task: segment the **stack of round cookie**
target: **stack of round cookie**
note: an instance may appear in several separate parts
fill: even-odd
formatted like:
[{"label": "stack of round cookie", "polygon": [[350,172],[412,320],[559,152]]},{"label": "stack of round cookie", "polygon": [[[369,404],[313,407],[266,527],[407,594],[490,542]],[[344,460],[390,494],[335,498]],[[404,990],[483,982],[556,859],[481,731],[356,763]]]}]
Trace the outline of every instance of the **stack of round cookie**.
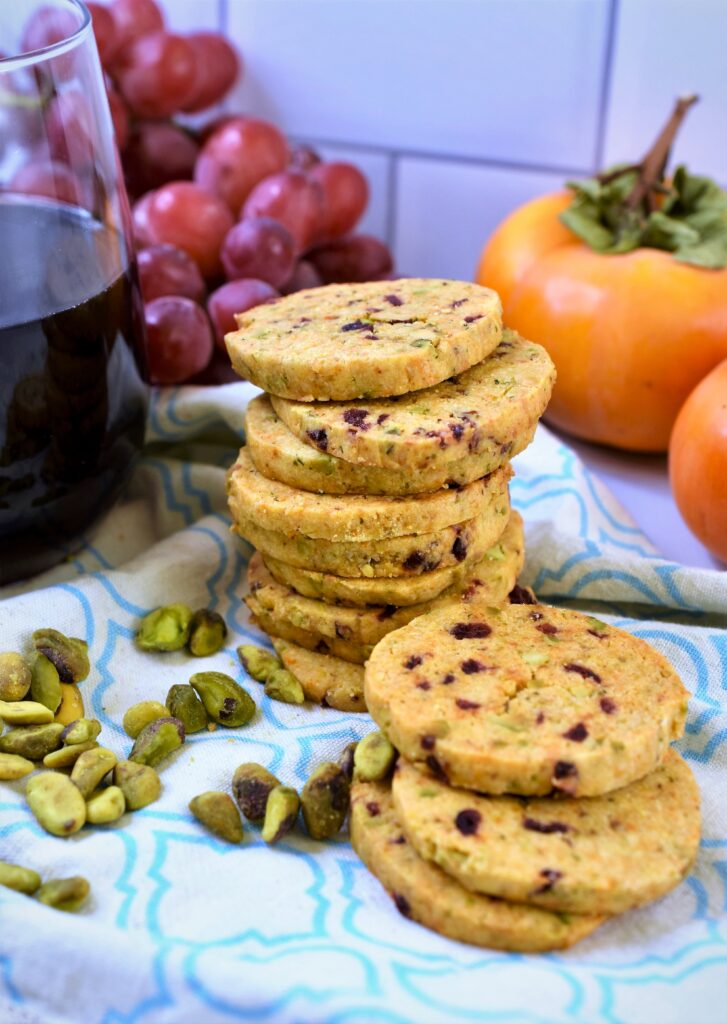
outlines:
[{"label": "stack of round cookie", "polygon": [[355,781],[352,792],[351,839],[360,856],[393,896],[401,912],[450,937],[497,948],[531,951],[565,947],[585,936],[608,917],[660,898],[686,876],[697,853],[700,828],[699,791],[690,769],[670,745],[684,730],[688,694],[669,662],[642,640],[581,613],[533,604],[495,608],[477,603],[451,606],[427,614],[382,640],[366,666],[365,691],[370,713],[400,753],[391,785]]},{"label": "stack of round cookie", "polygon": [[463,282],[409,279],[306,290],[238,316],[239,330],[226,337],[234,369],[268,392],[250,403],[246,417],[246,444],[228,475],[228,498],[235,529],[258,549],[249,567],[249,606],[257,623],[270,634],[283,662],[301,681],[308,698],[347,710],[364,710],[362,666],[380,639],[433,607],[460,599],[502,603],[513,588],[523,561],[522,522],[509,503],[510,459],[528,445],[553,389],[554,367],[545,350],[502,328],[499,298],[491,290]]}]

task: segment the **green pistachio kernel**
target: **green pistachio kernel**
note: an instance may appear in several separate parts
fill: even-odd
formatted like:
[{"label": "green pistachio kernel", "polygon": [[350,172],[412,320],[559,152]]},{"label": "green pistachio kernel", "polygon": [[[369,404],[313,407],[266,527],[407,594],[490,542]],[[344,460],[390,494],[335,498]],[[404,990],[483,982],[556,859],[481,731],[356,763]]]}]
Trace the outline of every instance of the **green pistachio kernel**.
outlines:
[{"label": "green pistachio kernel", "polygon": [[90,892],[90,885],[81,875],[68,878],[48,881],[41,886],[36,894],[36,899],[40,902],[55,909],[67,912],[75,912],[80,909],[85,902]]},{"label": "green pistachio kernel", "polygon": [[157,800],[161,791],[161,782],[158,774],[153,767],[147,765],[135,763],[127,760],[118,762],[114,769],[113,778],[115,783],[121,790],[124,796],[126,807],[129,811],[139,810]]},{"label": "green pistachio kernel", "polygon": [[62,692],[59,674],[55,666],[44,654],[36,652],[30,660],[31,674],[31,681],[30,694],[33,700],[45,705],[55,714],[60,706],[62,698]]},{"label": "green pistachio kernel", "polygon": [[61,737],[65,727],[57,721],[45,724],[15,728],[0,738],[0,752],[18,755],[32,761],[42,760],[47,754],[59,748],[62,744]]},{"label": "green pistachio kernel", "polygon": [[169,690],[166,700],[167,713],[183,722],[186,734],[195,733],[205,729],[209,722],[207,712],[205,708],[193,687],[187,684],[175,684]]},{"label": "green pistachio kernel", "polygon": [[81,718],[70,723],[64,727],[62,735],[62,742],[66,745],[71,745],[79,743],[85,743],[97,739],[102,729],[101,724],[98,720],[94,719]]},{"label": "green pistachio kernel", "polygon": [[309,833],[313,839],[324,839],[333,837],[342,827],[348,810],[350,786],[349,781],[343,769],[334,762],[323,762],[313,773],[307,781],[301,793],[301,802],[304,820]]},{"label": "green pistachio kernel", "polygon": [[272,699],[281,702],[300,705],[304,703],[305,695],[302,686],[292,673],[283,668],[274,671],[269,675],[264,687],[265,694]]},{"label": "green pistachio kernel", "polygon": [[22,700],[27,694],[31,684],[31,670],[29,664],[18,652],[2,652],[0,656],[0,699],[8,701]]},{"label": "green pistachio kernel", "polygon": [[130,738],[135,739],[144,728],[156,719],[169,716],[169,712],[166,706],[157,701],[143,701],[129,707],[123,717],[122,725],[124,730]]},{"label": "green pistachio kernel", "polygon": [[7,725],[34,725],[52,722],[54,717],[53,712],[43,704],[32,700],[23,700],[11,702],[0,701],[0,717]]},{"label": "green pistachio kernel", "polygon": [[223,673],[210,671],[194,674],[189,681],[200,697],[210,718],[225,727],[237,727],[247,724],[254,716],[256,705],[249,694],[229,676]]},{"label": "green pistachio kernel", "polygon": [[385,735],[377,730],[366,735],[358,744],[354,756],[354,779],[364,782],[380,782],[387,778],[392,771],[396,758],[396,750]]},{"label": "green pistachio kernel", "polygon": [[136,739],[129,757],[129,761],[154,767],[176,750],[182,745],[186,737],[184,727],[181,721],[172,717],[166,717],[157,719],[144,728]]},{"label": "green pistachio kernel", "polygon": [[32,636],[36,651],[42,654],[52,662],[58,673],[60,681],[66,683],[77,683],[85,679],[90,671],[90,666],[87,643],[79,638],[68,637],[56,630],[48,628],[35,631]]},{"label": "green pistachio kernel", "polygon": [[116,755],[110,749],[100,747],[83,752],[72,767],[70,779],[78,788],[84,798],[88,798],[117,763]]},{"label": "green pistachio kernel", "polygon": [[111,823],[118,820],[124,813],[126,809],[125,799],[121,788],[116,785],[111,785],[91,794],[87,799],[86,803],[87,821],[91,824],[99,825]]},{"label": "green pistachio kernel", "polygon": [[182,649],[188,642],[193,611],[185,604],[173,604],[168,606],[158,608],[146,615],[141,621],[136,636],[136,643],[143,651],[174,651]]},{"label": "green pistachio kernel", "polygon": [[68,777],[56,772],[46,771],[33,776],[26,785],[25,794],[29,806],[40,825],[51,834],[62,837],[70,835],[80,830],[86,819],[86,808],[85,801],[80,791]]},{"label": "green pistachio kernel", "polygon": [[287,833],[292,829],[295,824],[300,806],[300,799],[295,789],[280,784],[270,792],[267,799],[263,827],[261,833],[262,839],[269,844],[275,844]]},{"label": "green pistachio kernel", "polygon": [[46,755],[43,759],[44,766],[50,769],[55,770],[68,768],[73,766],[78,759],[85,751],[96,749],[99,745],[96,741],[89,741],[85,743],[72,744],[65,746]]},{"label": "green pistachio kernel", "polygon": [[10,781],[18,779],[30,774],[35,768],[33,762],[21,756],[14,754],[0,753],[0,781]]},{"label": "green pistachio kernel", "polygon": [[280,781],[263,766],[255,763],[244,763],[237,768],[232,778],[232,790],[234,798],[243,815],[249,820],[258,822],[264,820],[268,798],[273,789],[280,786]]},{"label": "green pistachio kernel", "polygon": [[253,645],[242,645],[237,648],[238,656],[245,671],[254,679],[264,684],[272,673],[283,668],[282,662],[277,656],[263,648]]},{"label": "green pistachio kernel", "polygon": [[224,619],[216,612],[209,609],[200,609],[194,613],[190,625],[188,646],[191,654],[198,657],[207,656],[217,653],[223,646],[228,633]]},{"label": "green pistachio kernel", "polygon": [[34,870],[0,860],[0,885],[28,895],[33,895],[41,885],[41,876]]},{"label": "green pistachio kernel", "polygon": [[238,810],[230,796],[225,793],[216,791],[208,791],[193,798],[189,804],[189,809],[196,819],[213,834],[226,841],[235,844],[241,842],[243,837],[243,829]]}]

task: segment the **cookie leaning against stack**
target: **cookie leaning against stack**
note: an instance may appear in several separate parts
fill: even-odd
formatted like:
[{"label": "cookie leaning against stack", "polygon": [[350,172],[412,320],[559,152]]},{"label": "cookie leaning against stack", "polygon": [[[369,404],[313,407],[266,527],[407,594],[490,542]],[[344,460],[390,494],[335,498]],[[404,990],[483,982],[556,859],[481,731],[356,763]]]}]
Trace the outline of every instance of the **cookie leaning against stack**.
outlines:
[{"label": "cookie leaning against stack", "polygon": [[[603,918],[661,898],[686,876],[697,853],[700,829],[699,791],[689,767],[668,744],[683,734],[687,692],[669,663],[645,642],[589,616],[539,605],[495,607],[479,603],[435,609],[380,641],[366,667],[364,689],[371,714],[400,753],[391,788],[358,782],[353,786],[352,843],[363,859],[400,905],[401,885],[406,885],[404,912],[445,935],[509,949],[527,949],[537,924],[538,949],[559,948],[589,933]],[[492,898],[514,912],[550,911],[570,926],[559,933],[544,919],[518,918],[520,931],[492,935],[484,927]],[[385,829],[396,835],[397,851],[386,860],[380,840]]]},{"label": "cookie leaning against stack", "polygon": [[[523,561],[522,522],[509,508],[510,459],[529,443],[552,390],[555,369],[544,350],[502,330],[498,297],[486,289],[460,282],[407,280],[321,288],[299,293],[238,317],[240,329],[226,338],[234,365],[274,394],[254,399],[246,415],[247,445],[228,474],[228,499],[236,530],[259,550],[250,564],[248,605],[258,626],[285,642],[289,661],[295,654],[293,646],[352,664],[363,664],[380,638],[437,604],[479,595],[495,605],[504,601],[515,583]],[[309,677],[311,658],[298,651],[300,673]],[[366,398],[365,408],[350,401]]]}]

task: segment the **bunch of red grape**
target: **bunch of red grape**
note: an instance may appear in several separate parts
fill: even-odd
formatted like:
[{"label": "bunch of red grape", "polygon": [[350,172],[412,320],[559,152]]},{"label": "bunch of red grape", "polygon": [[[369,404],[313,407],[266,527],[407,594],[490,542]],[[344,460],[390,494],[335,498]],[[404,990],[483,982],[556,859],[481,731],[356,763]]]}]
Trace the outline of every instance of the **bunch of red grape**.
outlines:
[{"label": "bunch of red grape", "polygon": [[323,162],[309,146],[291,146],[274,124],[247,116],[220,116],[198,130],[173,122],[171,115],[196,113],[221,101],[242,73],[242,61],[227,40],[215,32],[197,32],[183,37],[166,30],[162,13],[154,0],[114,0],[108,7],[89,2],[97,44],[107,79],[108,96],[129,195],[133,201],[133,220],[149,343],[150,373],[155,383],[212,382],[234,379],[224,349],[223,334],[235,328],[234,315],[283,294],[324,283],[368,280],[392,276],[392,261],[388,248],[375,237],[350,234],[367,206],[369,185],[360,170],[347,162]]}]

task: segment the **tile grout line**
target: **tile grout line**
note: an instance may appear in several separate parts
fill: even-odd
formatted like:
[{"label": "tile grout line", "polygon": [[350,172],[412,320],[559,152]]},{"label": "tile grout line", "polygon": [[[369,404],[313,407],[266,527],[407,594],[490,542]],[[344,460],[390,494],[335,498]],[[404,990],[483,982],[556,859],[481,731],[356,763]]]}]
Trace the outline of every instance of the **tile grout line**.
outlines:
[{"label": "tile grout line", "polygon": [[619,15],[619,0],[609,0],[609,6],[603,68],[597,118],[597,128],[594,153],[594,171],[597,172],[602,169],[604,156],[606,127],[610,103],[616,45],[616,38]]}]

